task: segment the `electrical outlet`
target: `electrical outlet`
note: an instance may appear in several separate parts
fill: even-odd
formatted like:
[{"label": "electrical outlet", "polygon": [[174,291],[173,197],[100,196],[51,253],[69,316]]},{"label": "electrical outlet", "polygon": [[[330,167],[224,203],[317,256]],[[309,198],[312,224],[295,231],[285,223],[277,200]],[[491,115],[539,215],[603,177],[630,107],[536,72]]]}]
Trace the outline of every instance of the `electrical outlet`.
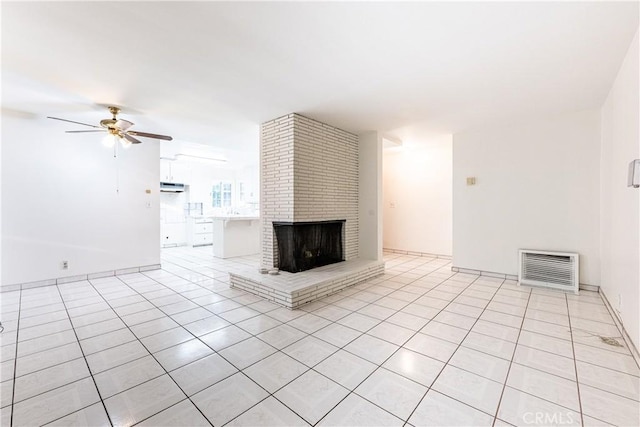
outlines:
[{"label": "electrical outlet", "polygon": [[61,264],[61,269],[64,270],[68,270],[69,268],[69,262],[67,261],[62,261]]}]

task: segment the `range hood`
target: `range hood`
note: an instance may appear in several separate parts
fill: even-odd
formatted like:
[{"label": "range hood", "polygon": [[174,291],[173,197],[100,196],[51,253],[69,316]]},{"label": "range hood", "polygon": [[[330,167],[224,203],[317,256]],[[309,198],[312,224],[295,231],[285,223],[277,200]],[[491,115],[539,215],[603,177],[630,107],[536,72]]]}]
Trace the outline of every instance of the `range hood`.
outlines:
[{"label": "range hood", "polygon": [[161,182],[160,183],[160,191],[163,192],[173,192],[175,193],[180,192],[184,192],[185,188],[185,185],[181,183]]}]

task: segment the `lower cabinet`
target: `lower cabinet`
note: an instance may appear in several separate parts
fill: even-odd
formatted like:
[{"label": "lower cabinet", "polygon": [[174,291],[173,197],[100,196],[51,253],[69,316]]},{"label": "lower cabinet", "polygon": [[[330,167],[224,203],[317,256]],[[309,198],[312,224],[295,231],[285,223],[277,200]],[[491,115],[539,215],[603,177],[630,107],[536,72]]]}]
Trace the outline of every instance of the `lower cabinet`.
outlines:
[{"label": "lower cabinet", "polygon": [[184,223],[162,223],[161,226],[161,243],[162,247],[172,247],[185,245],[187,241],[187,237]]},{"label": "lower cabinet", "polygon": [[192,246],[199,246],[212,245],[213,241],[213,226],[211,218],[189,218],[187,226],[188,244]]}]

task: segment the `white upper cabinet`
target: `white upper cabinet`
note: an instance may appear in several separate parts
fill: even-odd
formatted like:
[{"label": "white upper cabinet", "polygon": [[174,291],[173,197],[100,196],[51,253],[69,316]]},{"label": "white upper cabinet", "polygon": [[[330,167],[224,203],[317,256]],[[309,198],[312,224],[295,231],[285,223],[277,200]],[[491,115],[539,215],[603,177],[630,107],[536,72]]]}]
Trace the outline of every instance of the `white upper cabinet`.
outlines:
[{"label": "white upper cabinet", "polygon": [[165,159],[160,159],[160,182],[171,182],[178,183],[189,184],[191,179],[191,173],[190,169],[187,164],[177,161],[173,161]]}]

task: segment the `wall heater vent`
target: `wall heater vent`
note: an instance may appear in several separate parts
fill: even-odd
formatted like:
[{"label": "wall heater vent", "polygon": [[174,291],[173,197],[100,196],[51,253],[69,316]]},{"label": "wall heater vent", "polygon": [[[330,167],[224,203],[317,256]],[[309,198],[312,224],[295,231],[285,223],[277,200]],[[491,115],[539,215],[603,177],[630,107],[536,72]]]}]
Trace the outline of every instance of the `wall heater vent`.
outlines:
[{"label": "wall heater vent", "polygon": [[520,285],[528,285],[544,287],[568,291],[578,294],[579,288],[579,255],[576,253],[568,253],[533,250],[519,250],[519,258],[520,262],[518,279]]}]

